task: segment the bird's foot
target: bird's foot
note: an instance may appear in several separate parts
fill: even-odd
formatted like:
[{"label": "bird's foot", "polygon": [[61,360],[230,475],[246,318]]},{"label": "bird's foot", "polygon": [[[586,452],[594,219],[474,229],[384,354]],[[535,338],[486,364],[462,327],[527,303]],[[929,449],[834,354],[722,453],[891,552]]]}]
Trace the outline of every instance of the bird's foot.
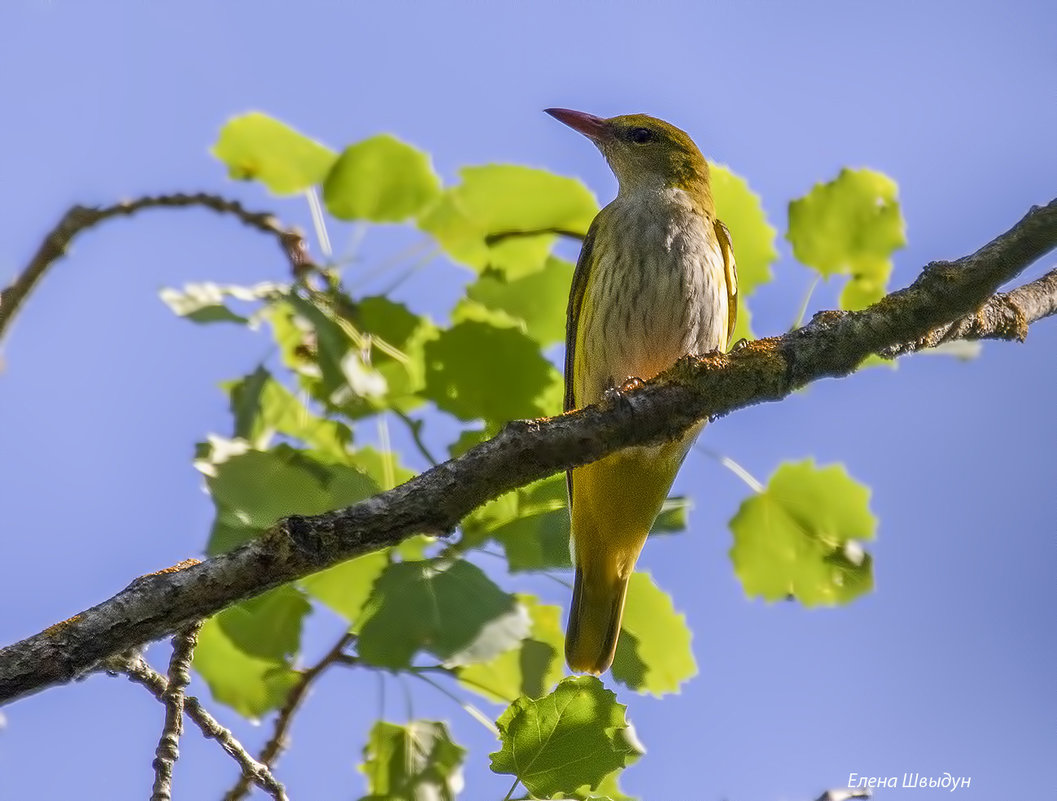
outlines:
[{"label": "bird's foot", "polygon": [[602,397],[606,400],[620,399],[625,394],[646,385],[644,381],[637,377],[629,377],[619,386],[612,386],[605,390]]},{"label": "bird's foot", "polygon": [[627,403],[626,394],[645,385],[644,381],[637,377],[629,377],[619,386],[610,386],[603,394],[603,400],[608,401],[614,401],[618,403]]}]

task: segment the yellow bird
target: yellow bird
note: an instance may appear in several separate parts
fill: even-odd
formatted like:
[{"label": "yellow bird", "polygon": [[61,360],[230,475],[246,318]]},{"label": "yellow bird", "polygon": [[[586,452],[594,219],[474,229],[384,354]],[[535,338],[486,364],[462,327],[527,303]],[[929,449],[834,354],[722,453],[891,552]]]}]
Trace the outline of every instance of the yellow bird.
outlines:
[{"label": "yellow bird", "polygon": [[[641,113],[604,119],[583,112],[554,108],[545,112],[592,140],[606,159],[620,184],[617,197],[597,214],[585,238],[573,278],[567,314],[565,381],[566,411],[599,401],[605,393],[654,377],[688,353],[701,354],[725,347],[734,329],[737,307],[736,270],[729,231],[716,217],[707,162],[688,134],[668,123]],[[627,449],[568,472],[575,584],[566,638],[566,660],[573,671],[600,674],[610,667],[615,653],[628,583],[641,550],[689,448],[705,425],[701,422],[679,440],[661,445]]]}]

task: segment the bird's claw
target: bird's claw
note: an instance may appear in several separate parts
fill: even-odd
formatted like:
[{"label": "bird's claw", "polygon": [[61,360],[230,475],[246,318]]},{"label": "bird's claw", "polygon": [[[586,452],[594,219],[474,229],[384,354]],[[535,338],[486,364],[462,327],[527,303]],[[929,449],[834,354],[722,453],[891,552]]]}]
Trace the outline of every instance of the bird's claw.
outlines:
[{"label": "bird's claw", "polygon": [[615,386],[609,387],[603,394],[603,399],[607,401],[613,401],[624,402],[626,394],[645,385],[644,381],[637,377],[628,377],[619,387]]}]

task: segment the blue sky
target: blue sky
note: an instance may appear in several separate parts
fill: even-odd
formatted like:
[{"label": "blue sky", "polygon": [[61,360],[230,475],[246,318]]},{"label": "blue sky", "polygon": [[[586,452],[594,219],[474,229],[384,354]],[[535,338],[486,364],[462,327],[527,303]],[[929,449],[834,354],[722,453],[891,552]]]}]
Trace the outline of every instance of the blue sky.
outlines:
[{"label": "blue sky", "polygon": [[[910,245],[897,254],[893,285],[906,285],[927,260],[965,255],[1057,193],[1057,7],[1050,3],[493,3],[181,3],[177,12],[160,4],[15,0],[0,10],[0,284],[8,283],[66,207],[170,190],[218,190],[307,227],[305,204],[229,182],[207,151],[224,119],[250,109],[266,110],[335,147],[387,130],[427,150],[449,180],[461,165],[497,161],[525,163],[580,176],[604,202],[616,186],[595,150],[539,110],[564,105],[606,115],[645,110],[690,131],[705,153],[748,177],[780,231],[788,202],[847,165],[882,169],[899,182]],[[922,356],[845,380],[820,383],[783,403],[744,410],[707,428],[701,442],[766,478],[784,458],[838,462],[873,488],[872,507],[881,520],[875,554],[876,592],[846,608],[822,611],[746,600],[729,566],[727,523],[747,490],[713,461],[694,455],[676,485],[697,500],[689,533],[652,542],[642,561],[688,615],[701,672],[678,696],[659,701],[621,693],[649,753],[625,774],[624,790],[649,799],[807,799],[855,774],[971,776],[967,798],[1033,797],[1047,785],[1057,747],[1055,483],[1057,322],[1037,324],[1025,345],[989,343],[975,362]],[[109,596],[138,575],[201,552],[213,511],[191,462],[193,442],[230,427],[219,382],[250,370],[267,350],[265,340],[234,328],[199,328],[174,318],[157,298],[159,288],[199,280],[248,283],[285,274],[272,242],[201,211],[120,220],[82,237],[33,296],[4,344],[0,391],[0,530],[4,547],[0,602],[0,643],[17,640]],[[72,775],[85,798],[124,798],[147,794],[162,708],[127,682],[99,676],[10,705],[0,737],[0,798],[62,798]],[[363,793],[358,749],[378,706],[376,683],[328,675],[308,703],[279,773],[296,798],[346,799]],[[415,686],[414,714],[451,720],[469,755],[466,798],[501,798],[509,782],[486,771],[492,737],[446,698]],[[184,737],[176,798],[218,798],[235,773],[227,756],[192,730]],[[754,299],[754,327],[763,335],[786,329],[810,280],[782,242],[776,280]],[[400,288],[400,299],[435,315],[448,306],[469,274],[437,262]],[[398,684],[389,682],[386,713],[399,722],[407,716]],[[334,634],[336,621],[319,616],[307,658]],[[392,250],[385,233],[364,242],[365,265]],[[254,746],[268,734],[218,710]],[[833,305],[836,287],[822,287],[813,307]],[[921,797],[921,791],[886,790],[878,798]]]}]

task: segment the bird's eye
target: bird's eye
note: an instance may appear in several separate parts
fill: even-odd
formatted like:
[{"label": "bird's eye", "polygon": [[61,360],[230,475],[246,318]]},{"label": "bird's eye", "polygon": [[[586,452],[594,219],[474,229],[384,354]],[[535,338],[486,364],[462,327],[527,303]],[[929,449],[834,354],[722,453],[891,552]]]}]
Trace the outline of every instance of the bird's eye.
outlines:
[{"label": "bird's eye", "polygon": [[629,130],[627,135],[629,140],[637,144],[643,144],[654,140],[655,138],[654,134],[650,129],[642,127],[636,127]]}]

